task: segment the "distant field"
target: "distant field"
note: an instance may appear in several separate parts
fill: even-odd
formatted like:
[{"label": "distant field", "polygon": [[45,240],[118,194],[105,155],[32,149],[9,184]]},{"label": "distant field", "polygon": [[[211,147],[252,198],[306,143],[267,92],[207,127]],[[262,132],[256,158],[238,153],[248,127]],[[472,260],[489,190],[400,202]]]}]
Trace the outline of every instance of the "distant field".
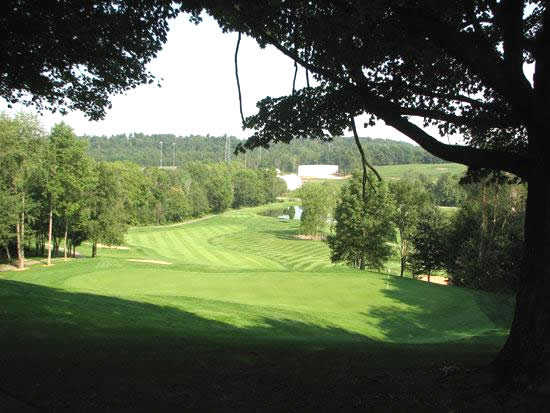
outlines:
[{"label": "distant field", "polygon": [[[101,249],[97,259],[77,259],[47,268],[35,266],[23,272],[0,273],[0,360],[4,373],[0,386],[30,397],[40,406],[98,406],[107,400],[127,406],[142,400],[191,405],[194,400],[211,400],[202,391],[217,392],[215,383],[240,383],[236,388],[223,390],[237,397],[248,388],[247,378],[269,373],[268,383],[296,374],[296,380],[315,383],[325,365],[327,381],[340,382],[333,373],[359,354],[367,365],[403,366],[474,354],[485,360],[503,344],[511,310],[510,302],[489,294],[460,288],[439,286],[373,272],[363,272],[330,263],[326,243],[295,239],[298,223],[257,215],[261,210],[275,207],[271,205],[260,208],[237,210],[191,223],[173,226],[132,228],[125,242],[129,250]],[[258,397],[277,397],[269,386]],[[256,380],[249,386],[264,386]]]},{"label": "distant field", "polygon": [[467,168],[463,164],[449,163],[442,164],[417,164],[393,165],[377,166],[376,168],[384,179],[391,180],[395,180],[412,177],[415,175],[422,174],[430,178],[435,181],[440,175],[448,173],[455,174],[463,174]]},{"label": "distant field", "polygon": [[[449,163],[445,163],[441,164],[413,164],[393,165],[375,166],[376,169],[380,174],[382,178],[388,181],[409,178],[422,174],[434,181],[440,176],[447,173],[459,175],[464,174],[467,168],[463,164]],[[326,182],[329,184],[338,188],[345,184],[347,180],[345,179],[336,180],[332,179],[308,179],[307,182]]]}]

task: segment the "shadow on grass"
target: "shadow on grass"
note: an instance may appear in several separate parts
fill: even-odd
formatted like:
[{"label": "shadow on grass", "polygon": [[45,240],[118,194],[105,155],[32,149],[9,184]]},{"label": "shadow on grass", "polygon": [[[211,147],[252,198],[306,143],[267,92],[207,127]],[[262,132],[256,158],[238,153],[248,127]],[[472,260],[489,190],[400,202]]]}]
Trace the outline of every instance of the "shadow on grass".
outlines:
[{"label": "shadow on grass", "polygon": [[[417,343],[428,340],[434,343],[460,342],[491,346],[497,348],[503,343],[513,315],[513,308],[510,298],[462,288],[443,286],[389,276],[386,282],[387,288],[380,292],[395,302],[396,306],[382,306],[373,308],[363,315],[377,320],[377,327],[383,331],[388,340],[396,342]],[[437,289],[437,294],[433,294],[433,289]],[[402,304],[408,306],[404,310]]]},{"label": "shadow on grass", "polygon": [[100,342],[105,339],[137,344],[158,344],[164,340],[169,344],[199,342],[203,343],[246,344],[265,342],[269,344],[290,340],[299,345],[314,346],[333,343],[364,343],[369,340],[367,337],[334,327],[325,327],[293,320],[261,317],[255,325],[242,327],[202,317],[175,307],[128,300],[120,298],[86,293],[76,293],[48,287],[16,281],[0,280],[0,345],[4,346],[12,342],[31,340],[65,340],[69,337],[78,341]]},{"label": "shadow on grass", "polygon": [[[434,377],[415,368],[411,373],[402,369],[416,363],[421,369],[449,358],[448,352],[441,356],[442,344],[390,344],[378,342],[350,331],[292,320],[263,317],[258,325],[240,327],[202,317],[177,308],[85,293],[77,293],[15,281],[0,280],[0,363],[3,373],[0,379],[0,390],[43,409],[96,409],[103,410],[125,408],[148,410],[192,408],[239,409],[266,407],[279,411],[317,407],[321,409],[364,408],[407,408],[414,410],[428,406],[437,406],[431,398]],[[410,311],[400,322],[386,309],[378,309],[376,315],[389,338],[403,330],[402,322],[424,324],[434,315],[428,311]],[[385,294],[412,305],[422,306],[421,298],[406,295],[398,283]],[[465,350],[462,344],[456,347],[455,356]],[[423,394],[412,390],[415,386],[419,389],[430,389]]]}]

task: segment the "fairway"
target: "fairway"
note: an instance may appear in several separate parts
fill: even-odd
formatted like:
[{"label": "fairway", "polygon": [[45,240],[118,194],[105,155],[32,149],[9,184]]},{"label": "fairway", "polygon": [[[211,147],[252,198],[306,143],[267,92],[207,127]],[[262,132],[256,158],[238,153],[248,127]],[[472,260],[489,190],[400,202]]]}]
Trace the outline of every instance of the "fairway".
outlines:
[{"label": "fairway", "polygon": [[[101,249],[98,259],[77,259],[65,264],[61,262],[50,268],[34,267],[24,272],[2,273],[2,311],[11,315],[2,326],[25,331],[23,325],[32,324],[34,332],[48,336],[51,325],[67,323],[85,327],[87,333],[100,323],[104,334],[109,335],[109,328],[154,328],[160,333],[208,341],[240,343],[253,341],[266,343],[285,342],[326,346],[368,342],[413,344],[481,341],[498,345],[506,334],[505,321],[510,310],[502,305],[502,301],[484,293],[460,288],[438,286],[374,272],[363,272],[330,263],[328,247],[322,242],[295,239],[298,222],[284,222],[257,214],[261,208],[232,211],[195,222],[163,227],[132,228],[127,237],[126,249]],[[78,299],[79,312],[68,308],[65,314],[57,306],[34,308],[35,302],[19,302],[9,289],[24,289],[24,285],[38,285],[66,293],[86,293],[91,306],[88,313]],[[120,311],[95,307],[93,297],[115,297],[129,302],[149,304],[148,308],[136,305],[126,321],[119,317]],[[165,308],[194,316],[191,323],[186,317],[161,317]]]}]

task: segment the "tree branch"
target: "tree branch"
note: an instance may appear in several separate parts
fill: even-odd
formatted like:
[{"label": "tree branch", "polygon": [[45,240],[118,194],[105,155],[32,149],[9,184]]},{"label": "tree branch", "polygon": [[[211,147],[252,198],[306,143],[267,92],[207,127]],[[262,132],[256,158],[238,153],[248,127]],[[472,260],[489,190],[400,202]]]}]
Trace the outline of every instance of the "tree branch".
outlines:
[{"label": "tree branch", "polygon": [[497,52],[479,36],[475,37],[470,34],[459,32],[433,15],[427,14],[425,9],[421,10],[414,6],[410,7],[404,6],[400,11],[408,16],[403,20],[404,24],[408,24],[408,28],[413,36],[425,35],[447,53],[466,65],[472,72],[477,74],[485,83],[504,97],[521,115],[525,122],[529,122],[530,107],[533,96],[533,90],[525,77],[510,76],[502,59]]},{"label": "tree branch", "polygon": [[438,157],[451,162],[461,163],[474,168],[484,168],[507,171],[527,180],[528,178],[528,158],[523,156],[499,151],[475,148],[467,146],[443,144],[420,128],[398,114],[387,112],[374,113],[383,119],[385,123],[393,127],[413,140],[429,152]]},{"label": "tree branch", "polygon": [[241,32],[238,32],[238,38],[236,46],[234,58],[235,72],[236,79],[238,91],[239,102],[239,106],[242,123],[244,126],[245,122],[245,119],[243,114],[242,101],[241,89],[240,85],[238,67],[238,55],[241,38]]},{"label": "tree branch", "polygon": [[[362,88],[358,87],[358,92],[361,96],[365,111],[375,115],[417,143],[432,154],[445,160],[458,163],[477,168],[486,168],[507,171],[527,180],[529,159],[522,155],[459,145],[453,145],[443,144],[420,128],[401,116],[397,108],[392,108],[391,103],[369,92]],[[265,34],[264,38],[285,55],[295,60],[306,68],[344,86],[354,86],[350,81],[322,68],[318,68],[301,59],[296,53],[287,49],[281,45],[271,36]],[[361,71],[361,77],[358,84],[362,83],[363,76]]]}]

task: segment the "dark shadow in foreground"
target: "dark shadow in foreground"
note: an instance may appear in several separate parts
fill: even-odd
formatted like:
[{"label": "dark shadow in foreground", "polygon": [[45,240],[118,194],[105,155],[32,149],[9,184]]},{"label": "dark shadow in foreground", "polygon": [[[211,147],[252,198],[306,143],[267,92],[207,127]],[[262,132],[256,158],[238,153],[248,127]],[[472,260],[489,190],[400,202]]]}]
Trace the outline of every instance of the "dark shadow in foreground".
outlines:
[{"label": "dark shadow in foreground", "polygon": [[0,403],[14,399],[45,409],[107,409],[128,408],[148,410],[224,408],[249,409],[258,407],[272,410],[366,408],[422,410],[447,408],[455,405],[460,398],[453,385],[444,385],[448,373],[444,370],[449,359],[458,359],[465,366],[482,364],[494,348],[486,348],[478,354],[466,343],[445,346],[446,352],[441,355],[441,345],[387,345],[344,330],[288,320],[264,318],[259,326],[241,327],[207,319],[179,309],[91,294],[73,293],[37,285],[1,280],[0,285],[0,363],[3,373],[0,379]]}]

